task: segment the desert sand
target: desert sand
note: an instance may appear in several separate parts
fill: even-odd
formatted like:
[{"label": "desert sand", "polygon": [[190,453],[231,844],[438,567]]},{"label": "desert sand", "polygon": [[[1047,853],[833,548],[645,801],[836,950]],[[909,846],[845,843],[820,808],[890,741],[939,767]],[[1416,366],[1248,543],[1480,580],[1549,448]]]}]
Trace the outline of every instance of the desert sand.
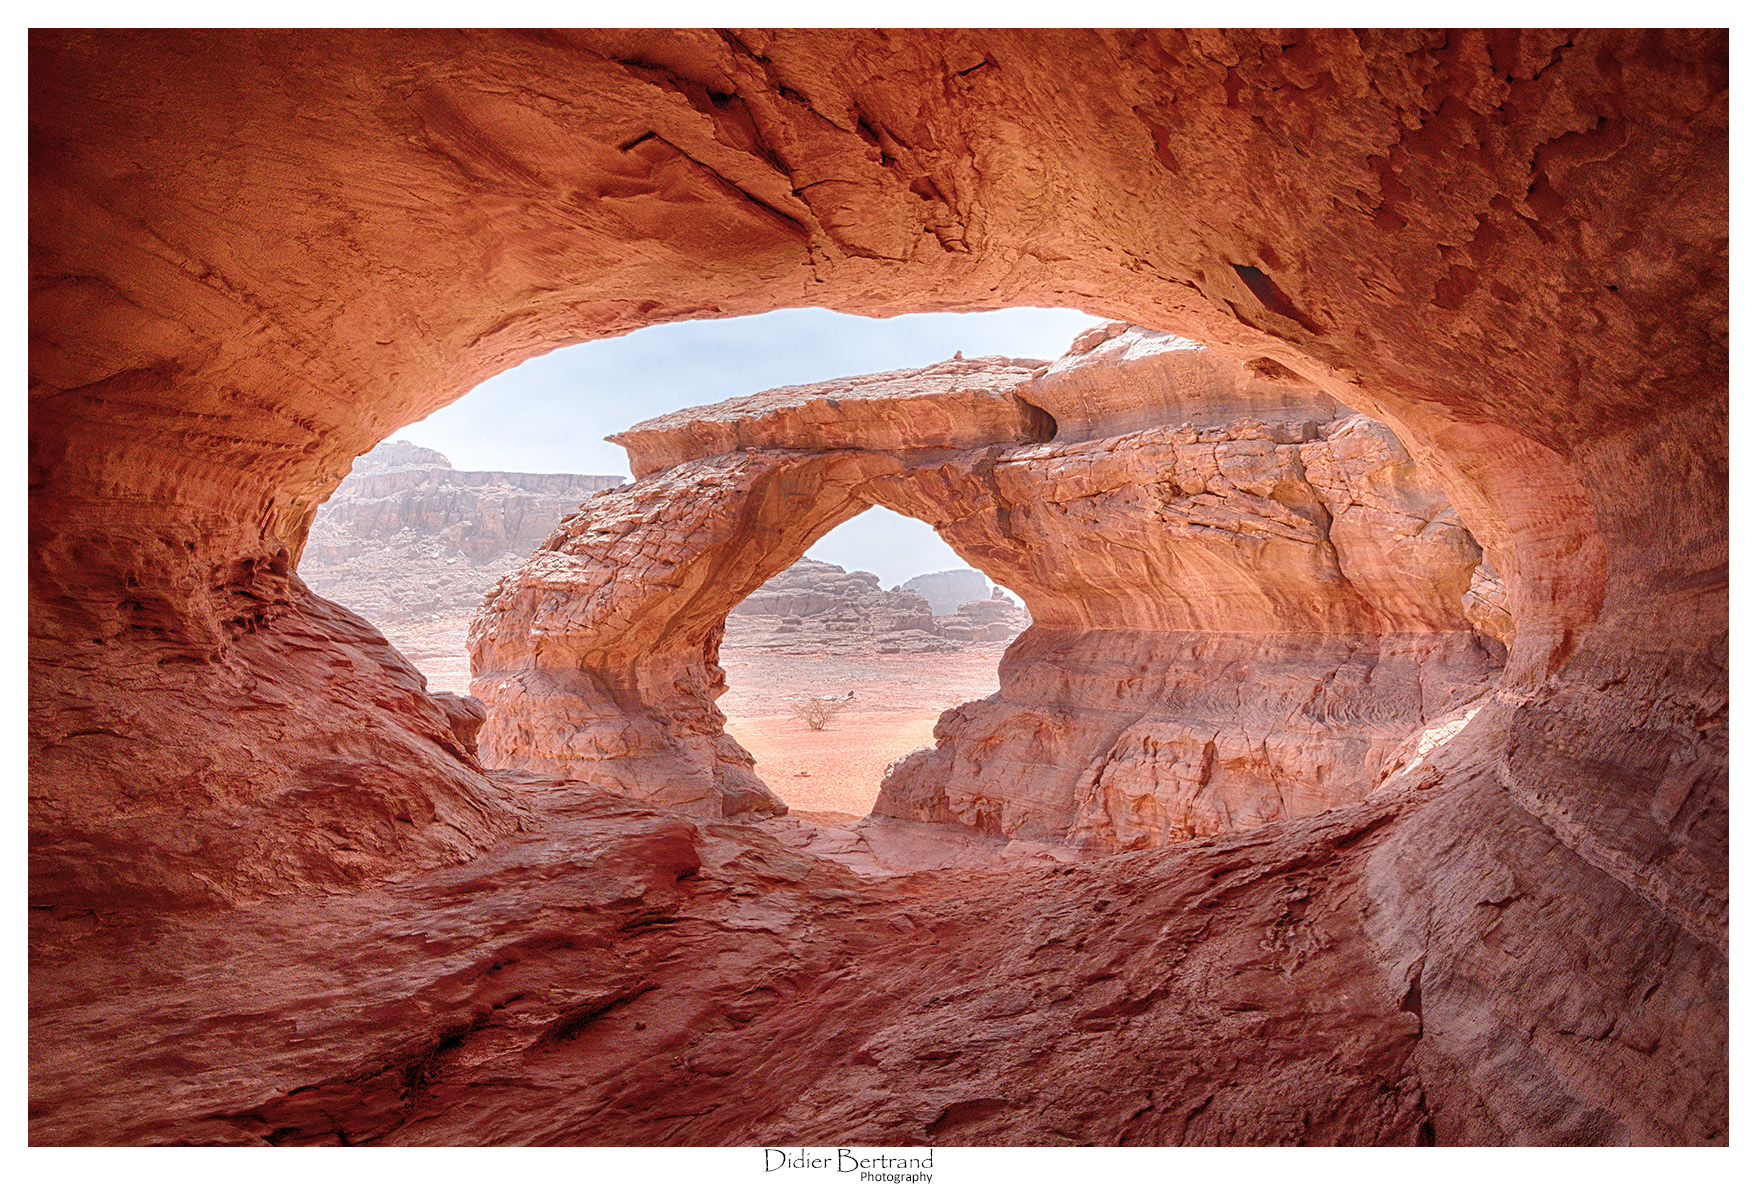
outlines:
[{"label": "desert sand", "polygon": [[[756,757],[756,774],[799,816],[836,824],[860,818],[870,811],[888,765],[917,748],[933,747],[933,727],[941,712],[997,691],[997,667],[1006,642],[974,642],[953,653],[883,655],[873,651],[832,655],[788,654],[728,647],[720,655],[729,688],[719,701],[730,734]],[[467,691],[470,669],[464,643],[469,622],[452,617],[435,620],[430,626],[401,624],[385,629],[393,644],[425,674],[430,690]],[[823,731],[812,731],[790,714],[790,698],[809,695],[842,696],[853,690],[856,695]]]},{"label": "desert sand", "polygon": [[[987,696],[997,689],[997,665],[1006,645],[979,642],[954,653],[926,655],[792,655],[728,649],[720,659],[730,688],[718,703],[728,718],[727,731],[756,757],[756,773],[798,815],[835,823],[865,816],[871,809],[887,766],[915,749],[933,746],[933,727],[941,712],[962,702]],[[852,689],[856,697],[820,731],[813,731],[789,713],[788,697],[804,695],[844,695]]]}]

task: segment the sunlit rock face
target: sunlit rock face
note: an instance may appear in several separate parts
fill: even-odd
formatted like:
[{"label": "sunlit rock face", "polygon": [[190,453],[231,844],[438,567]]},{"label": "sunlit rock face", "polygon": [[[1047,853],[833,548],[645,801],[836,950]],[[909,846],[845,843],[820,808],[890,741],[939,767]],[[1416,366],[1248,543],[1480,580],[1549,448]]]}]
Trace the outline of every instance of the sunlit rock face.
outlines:
[{"label": "sunlit rock face", "polygon": [[1012,394],[1032,366],[993,358],[770,392],[722,407],[691,410],[645,423],[616,438],[629,446],[638,481],[591,501],[487,595],[471,630],[472,692],[491,707],[481,744],[490,763],[600,782],[627,795],[710,815],[773,814],[785,808],[756,776],[750,755],[722,731],[724,719],[713,702],[726,689],[717,654],[729,611],[801,557],[822,534],[871,505],[855,491],[867,478],[918,454],[945,456],[989,433],[1008,443],[1048,436],[1047,418]]},{"label": "sunlit rock face", "polygon": [[[1080,342],[1050,369],[976,361],[780,390],[651,422],[619,437],[662,459],[704,450],[586,507],[488,597],[475,625],[477,694],[490,707],[484,754],[494,764],[605,782],[628,795],[713,813],[778,808],[751,800],[758,778],[711,703],[725,688],[716,658],[728,608],[850,510],[876,501],[935,525],[954,547],[1028,601],[1034,625],[1007,655],[997,696],[950,711],[938,728],[939,749],[905,760],[888,775],[875,813],[1105,852],[1170,843],[1323,810],[1365,796],[1424,722],[1485,694],[1500,665],[1474,635],[1463,604],[1483,554],[1442,492],[1384,425],[1351,413],[1294,376],[1270,382],[1171,337],[1116,326]],[[1063,411],[1104,410],[1107,427],[1133,431],[1092,439],[1080,427],[1043,445],[1016,445],[1025,417],[981,450],[964,450],[983,428],[959,424],[970,390],[948,389],[948,370],[999,379],[980,409],[1031,408],[1014,385],[1038,390],[1053,375]],[[891,447],[827,452],[828,442]],[[699,756],[674,775],[670,757]]]},{"label": "sunlit rock face", "polygon": [[1481,552],[1443,495],[1382,425],[1354,415],[1324,424],[1241,421],[1011,452],[996,461],[993,486],[1002,495],[988,531],[973,535],[968,517],[949,536],[1029,602],[1035,623],[1003,661],[999,694],[948,713],[936,729],[938,749],[911,757],[888,774],[876,811],[1106,850],[1153,846],[1328,808],[1370,792],[1409,736],[1428,719],[1483,694],[1499,668],[1500,646],[1488,650],[1467,624],[1461,605]]},{"label": "sunlit rock face", "polygon": [[[33,1141],[143,1139],[749,1140],[722,1114],[726,1084],[777,1087],[774,1140],[1723,1143],[1727,1135],[1727,42],[1723,31],[822,31],[36,31],[31,40],[30,803]],[[871,313],[1063,305],[1187,338],[1272,379],[1285,370],[1389,428],[1438,481],[1504,587],[1511,643],[1500,681],[1472,719],[1356,806],[1005,882],[979,903],[962,882],[917,879],[891,933],[874,905],[782,848],[775,882],[847,945],[795,945],[741,917],[765,891],[735,854],[690,870],[662,811],[565,784],[552,800],[474,765],[446,713],[367,624],[309,596],[296,574],[308,521],[356,456],[495,373],[552,347],[664,321],[810,304]],[[640,970],[678,1027],[637,1031],[616,1003]],[[864,1004],[818,956],[850,957],[911,996]],[[1059,423],[1081,420],[1047,394],[1028,401]],[[555,890],[553,913],[525,912],[529,888]],[[1095,413],[1083,435],[1127,434]],[[625,1038],[659,1039],[630,1063]]]}]

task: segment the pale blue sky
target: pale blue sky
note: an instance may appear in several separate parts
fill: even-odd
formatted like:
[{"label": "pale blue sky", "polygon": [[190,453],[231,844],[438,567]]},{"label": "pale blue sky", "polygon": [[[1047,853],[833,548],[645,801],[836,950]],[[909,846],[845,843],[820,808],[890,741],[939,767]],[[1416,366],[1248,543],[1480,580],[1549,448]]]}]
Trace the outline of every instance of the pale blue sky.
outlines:
[{"label": "pale blue sky", "polygon": [[[741,318],[668,324],[552,352],[492,378],[447,408],[390,435],[444,452],[458,469],[628,475],[626,454],[601,439],[645,419],[688,406],[709,404],[775,387],[932,364],[956,353],[1054,359],[1062,354],[1079,332],[1103,320],[1074,310],[1018,309],[972,314],[915,314],[877,320],[818,309],[794,309]],[[873,571],[888,588],[918,574],[966,566],[926,525],[877,507],[834,530],[808,551],[809,556],[847,568]]]}]

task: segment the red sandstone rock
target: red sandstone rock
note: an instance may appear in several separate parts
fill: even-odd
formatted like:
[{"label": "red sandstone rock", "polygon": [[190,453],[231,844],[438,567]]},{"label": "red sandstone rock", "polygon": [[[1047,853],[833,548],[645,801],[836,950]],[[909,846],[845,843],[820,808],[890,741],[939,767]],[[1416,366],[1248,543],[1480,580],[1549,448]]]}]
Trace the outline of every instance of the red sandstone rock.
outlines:
[{"label": "red sandstone rock", "polygon": [[[1727,63],[1724,31],[321,31],[38,31],[31,38],[31,547],[32,1139],[750,1139],[748,1087],[776,1087],[775,1134],[818,1140],[1717,1142],[1726,1140],[1727,708]],[[1494,697],[1361,832],[1358,806],[1221,839],[980,885],[930,918],[881,915],[778,843],[779,897],[851,941],[816,946],[761,897],[732,898],[726,929],[654,929],[685,849],[641,809],[594,832],[449,751],[444,713],[366,625],[310,598],[292,575],[312,514],[359,453],[504,368],[556,345],[667,320],[811,303],[872,313],[1053,303],[1182,334],[1260,370],[1267,359],[1387,426],[1436,478],[1505,585],[1514,641]],[[674,955],[679,1005],[767,995],[664,1028],[623,1032],[616,1002]],[[470,1022],[502,1022],[536,998],[479,1083],[444,1066],[477,1063]],[[510,840],[521,818],[556,829],[551,869]],[[829,955],[898,973],[883,984],[831,977]],[[628,894],[580,921],[610,883]]]},{"label": "red sandstone rock", "polygon": [[[1105,438],[970,451],[823,451],[824,441],[863,441],[862,419],[884,412],[883,438],[910,441],[893,410],[912,409],[938,433],[963,399],[937,410],[938,368],[913,373],[927,393],[911,394],[904,373],[882,377],[886,406],[837,396],[875,387],[862,377],[726,403],[647,430],[646,450],[674,454],[747,440],[742,421],[761,419],[769,446],[680,463],[589,505],[487,601],[474,629],[478,695],[490,706],[485,753],[495,763],[610,783],[622,793],[717,813],[719,790],[743,813],[758,779],[710,701],[723,691],[716,653],[728,608],[744,591],[711,578],[775,569],[857,500],[875,500],[939,526],[948,540],[1028,599],[1035,623],[1003,663],[1001,692],[941,720],[938,753],[901,762],[886,778],[875,813],[1102,851],[1163,844],[1331,807],[1367,794],[1398,745],[1430,718],[1481,695],[1496,667],[1471,634],[1462,601],[1482,554],[1442,494],[1384,426],[1362,417],[1265,423],[1228,406],[1215,379],[1187,399],[1176,390],[1209,353],[1163,336],[1124,330],[1105,343],[1130,345],[1129,360],[1094,364],[1145,411],[1188,414],[1183,423]],[[1298,389],[1281,398],[1253,378],[1239,402],[1259,411],[1336,413]],[[1010,634],[1006,609],[973,607],[955,631],[970,640]],[[806,611],[812,601],[775,592],[747,597],[768,611]],[[1104,393],[1060,361],[1060,384],[1100,404]],[[790,400],[814,412],[802,444],[789,443]],[[659,750],[682,757],[686,778],[654,758]]]},{"label": "red sandstone rock", "polygon": [[690,408],[647,421],[606,439],[627,448],[634,474],[638,479],[685,461],[752,448],[901,450],[955,449],[1046,440],[1056,429],[1042,411],[1019,397],[1019,388],[1040,362],[991,358],[947,361],[930,367],[772,390],[708,407]]},{"label": "red sandstone rock", "polygon": [[1160,425],[1213,424],[1249,417],[1272,423],[1333,420],[1341,409],[1332,395],[1267,357],[1245,363],[1178,336],[1114,322],[1078,338],[1067,353],[1022,390],[1025,398],[1044,408],[1056,421],[1058,441],[1084,441]]},{"label": "red sandstone rock", "polygon": [[866,507],[847,490],[865,464],[847,452],[817,454],[753,451],[690,462],[600,495],[566,520],[529,562],[490,589],[471,629],[472,693],[492,707],[480,744],[489,763],[593,781],[623,793],[712,815],[779,812],[784,807],[753,773],[750,755],[722,731],[724,717],[713,703],[726,686],[716,656],[728,611],[800,556],[810,541]]},{"label": "red sandstone rock", "polygon": [[1480,554],[1441,494],[1378,423],[1351,417],[1320,435],[1311,422],[1270,427],[1253,420],[1006,451],[982,486],[954,479],[942,500],[975,500],[947,537],[1029,601],[1035,622],[1003,662],[999,694],[948,713],[936,730],[938,750],[900,763],[886,779],[876,812],[1106,850],[1155,845],[1326,808],[1368,793],[1394,747],[1425,720],[1479,695],[1497,664],[1472,638],[1460,603]]},{"label": "red sandstone rock", "polygon": [[1472,581],[1463,598],[1463,607],[1467,618],[1480,633],[1501,643],[1504,647],[1511,644],[1514,630],[1514,621],[1508,607],[1506,587],[1486,560],[1478,565],[1473,574]]},{"label": "red sandstone rock", "polygon": [[[1403,989],[1380,980],[1363,930],[1363,863],[1397,817],[1394,809],[1357,807],[1273,837],[1253,836],[1091,866],[871,880],[776,842],[758,828],[684,820],[574,784],[510,779],[533,825],[479,860],[356,895],[267,902],[231,913],[154,921],[114,908],[38,930],[34,963],[65,972],[34,995],[33,1137],[38,1143],[895,1145],[1033,1143],[1417,1143],[1434,1124],[1411,1060],[1424,1030]],[[1635,1121],[1598,1139],[1645,1139],[1653,1125]],[[1214,1082],[1217,1055],[1231,1065],[1228,1079]],[[118,1011],[151,1027],[116,1027]]]}]

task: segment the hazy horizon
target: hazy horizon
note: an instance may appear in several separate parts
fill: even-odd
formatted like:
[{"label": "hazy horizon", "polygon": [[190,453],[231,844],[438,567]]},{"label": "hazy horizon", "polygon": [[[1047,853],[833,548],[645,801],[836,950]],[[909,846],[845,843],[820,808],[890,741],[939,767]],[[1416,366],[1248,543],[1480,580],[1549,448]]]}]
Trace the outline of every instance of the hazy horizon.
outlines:
[{"label": "hazy horizon", "polygon": [[[626,454],[602,439],[651,417],[780,387],[934,364],[961,352],[967,357],[992,355],[1055,360],[1080,332],[1105,320],[1076,310],[1021,308],[972,314],[911,314],[881,320],[808,307],[751,316],[666,324],[550,352],[491,378],[453,404],[388,436],[442,452],[457,469],[629,476]],[[920,574],[970,567],[924,524],[877,506],[831,531],[806,552],[810,558],[876,574],[887,589]]]}]

